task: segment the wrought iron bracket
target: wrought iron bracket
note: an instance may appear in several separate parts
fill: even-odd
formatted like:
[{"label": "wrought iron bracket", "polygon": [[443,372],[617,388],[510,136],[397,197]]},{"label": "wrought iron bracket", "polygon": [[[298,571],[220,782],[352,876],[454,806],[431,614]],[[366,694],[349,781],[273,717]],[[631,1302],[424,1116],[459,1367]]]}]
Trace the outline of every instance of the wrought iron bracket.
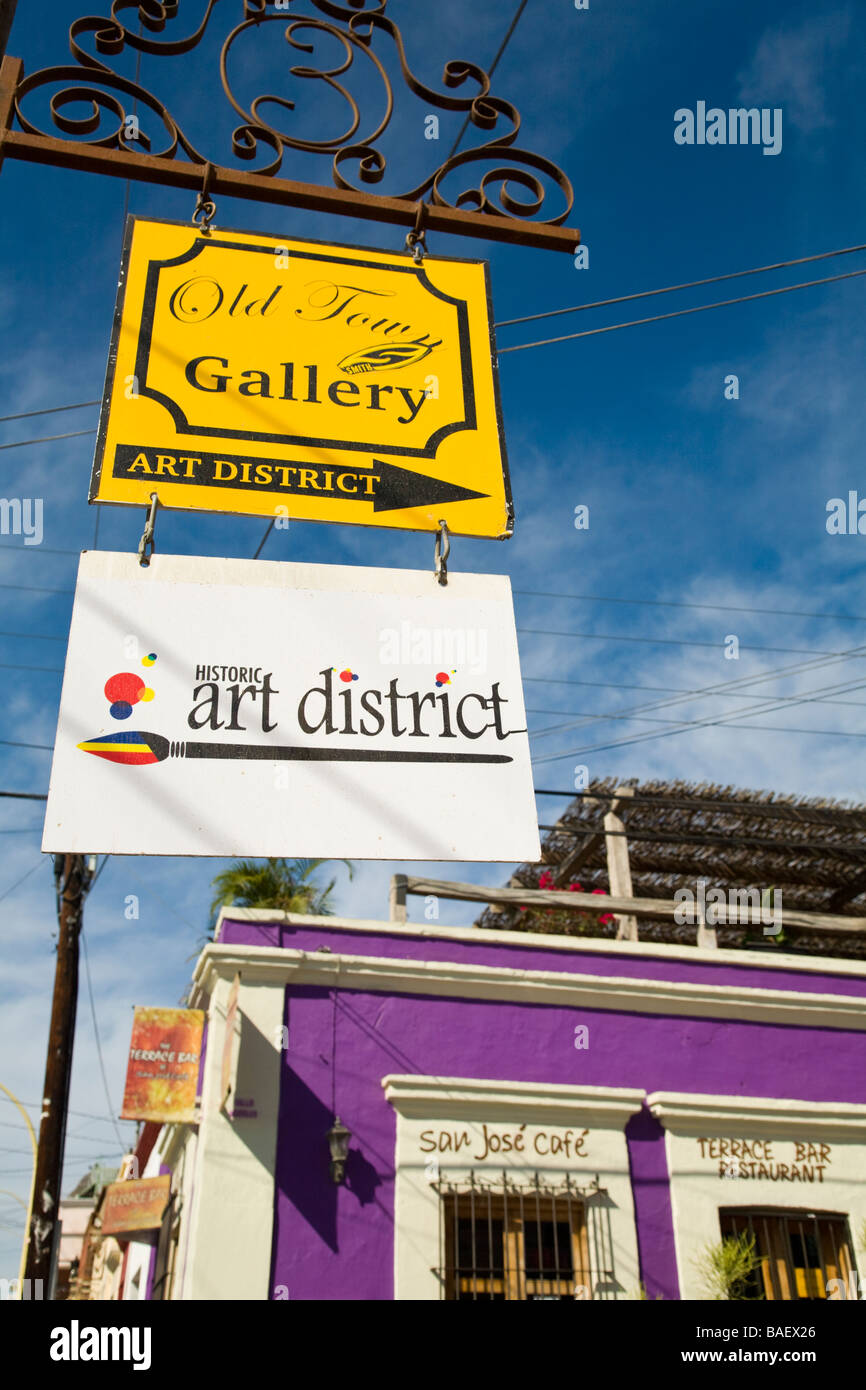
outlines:
[{"label": "wrought iron bracket", "polygon": [[[578,230],[563,225],[573,208],[573,190],[567,177],[552,161],[516,145],[521,120],[516,107],[491,92],[489,75],[473,62],[452,60],[445,64],[442,91],[426,86],[411,71],[398,25],[386,15],[386,0],[308,0],[307,8],[319,13],[271,12],[267,0],[244,0],[244,18],[225,37],[219,61],[224,98],[241,120],[231,136],[232,155],[260,167],[248,171],[212,160],[195,148],[161,100],[145,87],[113,71],[107,61],[129,49],[155,57],[187,54],[198,46],[211,22],[217,0],[208,0],[198,29],[183,36],[159,37],[178,24],[179,0],[112,0],[110,15],[77,18],[68,30],[73,62],[25,75],[20,59],[5,57],[0,68],[0,157],[61,166],[199,191],[209,165],[208,197],[222,195],[408,226],[413,248],[423,246],[423,231],[448,233],[571,252],[581,240]],[[492,137],[450,156],[415,187],[391,197],[354,187],[353,177],[368,186],[382,182],[388,165],[379,143],[394,115],[394,89],[376,43],[396,57],[406,87],[430,109],[466,115],[475,129]],[[288,77],[296,83],[323,83],[346,104],[348,121],[342,130],[313,140],[287,130],[296,103],[287,95],[261,94],[245,104],[237,97],[228,73],[232,54],[266,36],[272,54],[274,36],[266,26],[280,24],[290,60],[297,53],[313,56],[308,63],[288,66]],[[332,187],[276,177],[286,152],[332,156]],[[371,75],[379,93],[378,110],[366,128],[349,85],[356,64],[369,93]],[[38,92],[48,99],[49,119],[58,135],[42,130],[30,113]],[[444,185],[459,173],[478,169],[477,182],[449,196]],[[336,40],[343,48],[343,63],[316,57],[318,51]],[[119,16],[131,9],[141,24],[128,27]],[[84,115],[69,115],[66,108],[90,104]],[[415,224],[419,206],[424,209],[424,231]],[[208,92],[203,81],[196,86],[207,106]],[[560,206],[545,218],[549,198]]]}]

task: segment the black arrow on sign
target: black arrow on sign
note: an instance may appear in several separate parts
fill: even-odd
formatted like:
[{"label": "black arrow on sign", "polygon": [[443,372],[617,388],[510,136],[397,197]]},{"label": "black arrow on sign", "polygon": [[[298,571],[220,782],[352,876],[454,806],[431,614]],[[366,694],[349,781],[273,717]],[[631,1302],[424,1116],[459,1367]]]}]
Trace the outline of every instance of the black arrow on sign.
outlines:
[{"label": "black arrow on sign", "polygon": [[232,491],[254,491],[287,496],[324,497],[371,503],[375,513],[481,499],[489,495],[374,458],[372,470],[296,462],[292,460],[200,452],[190,456],[175,449],[125,444],[117,444],[112,469],[113,477],[154,482],[161,478],[173,484],[220,487]]},{"label": "black arrow on sign", "polygon": [[380,460],[374,460],[374,470],[377,480],[374,486],[373,502],[374,512],[387,511],[442,504],[484,498],[487,494],[467,489],[453,483],[410,471]]}]

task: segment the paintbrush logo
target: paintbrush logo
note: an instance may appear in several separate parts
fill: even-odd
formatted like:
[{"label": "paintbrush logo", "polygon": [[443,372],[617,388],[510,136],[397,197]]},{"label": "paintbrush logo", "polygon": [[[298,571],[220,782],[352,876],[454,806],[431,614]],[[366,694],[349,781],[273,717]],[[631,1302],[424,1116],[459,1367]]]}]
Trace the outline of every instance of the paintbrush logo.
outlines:
[{"label": "paintbrush logo", "polygon": [[510,756],[500,754],[448,753],[363,748],[357,749],[295,745],[247,744],[228,744],[199,741],[173,741],[155,732],[125,731],[97,737],[78,744],[79,749],[113,762],[139,766],[155,764],[168,759],[212,759],[292,761],[416,762],[431,763],[508,763],[512,761]]}]

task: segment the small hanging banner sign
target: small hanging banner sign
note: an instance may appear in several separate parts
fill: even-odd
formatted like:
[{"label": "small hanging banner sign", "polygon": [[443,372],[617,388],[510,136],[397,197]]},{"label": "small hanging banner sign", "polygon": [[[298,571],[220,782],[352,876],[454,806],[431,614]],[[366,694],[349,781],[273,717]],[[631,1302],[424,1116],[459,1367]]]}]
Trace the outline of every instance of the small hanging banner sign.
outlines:
[{"label": "small hanging banner sign", "polygon": [[162,1123],[193,1123],[196,1111],[196,1098],[205,1016],[201,1010],[136,1006],[135,1010],[121,1118],[140,1121],[154,1121]]},{"label": "small hanging banner sign", "polygon": [[130,217],[126,231],[116,312],[89,500],[145,506],[155,491],[162,507],[433,531],[443,519],[454,534],[504,538],[514,527],[502,425],[487,262],[427,256],[418,264],[411,255],[262,236]]},{"label": "small hanging banner sign", "polygon": [[100,1229],[103,1236],[159,1229],[162,1223],[171,1195],[171,1179],[170,1174],[156,1177],[130,1180],[109,1184],[106,1188],[101,1211],[102,1220]]},{"label": "small hanging banner sign", "polygon": [[81,556],[46,813],[43,850],[114,854],[328,857],[423,860],[536,861],[540,850],[510,583],[505,576],[451,573],[444,588],[426,571],[154,555],[146,570],[130,555],[91,551]]}]

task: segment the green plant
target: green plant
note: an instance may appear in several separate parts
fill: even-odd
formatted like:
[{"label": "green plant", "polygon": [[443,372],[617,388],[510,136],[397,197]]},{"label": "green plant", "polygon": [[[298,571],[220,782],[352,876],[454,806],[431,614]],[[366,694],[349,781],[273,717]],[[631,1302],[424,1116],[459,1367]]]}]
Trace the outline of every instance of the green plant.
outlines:
[{"label": "green plant", "polygon": [[[636,1301],[650,1301],[650,1297],[647,1291],[645,1283],[642,1279],[638,1285],[638,1290],[634,1297]],[[652,1301],[664,1301],[664,1295],[659,1292]]]},{"label": "green plant", "polygon": [[719,1243],[706,1245],[696,1263],[704,1286],[712,1299],[738,1301],[754,1300],[755,1296],[750,1290],[751,1276],[761,1268],[762,1260],[756,1249],[754,1233],[741,1232],[736,1235],[724,1237]]},{"label": "green plant", "polygon": [[[264,860],[240,860],[218,874],[212,882],[213,896],[210,909],[212,927],[222,907],[231,905],[250,908],[271,908],[279,911],[317,915],[334,915],[330,900],[336,879],[324,887],[310,880],[321,866],[332,861],[325,859],[306,859],[268,858]],[[349,860],[341,860],[347,867],[351,879],[354,868]]]}]

